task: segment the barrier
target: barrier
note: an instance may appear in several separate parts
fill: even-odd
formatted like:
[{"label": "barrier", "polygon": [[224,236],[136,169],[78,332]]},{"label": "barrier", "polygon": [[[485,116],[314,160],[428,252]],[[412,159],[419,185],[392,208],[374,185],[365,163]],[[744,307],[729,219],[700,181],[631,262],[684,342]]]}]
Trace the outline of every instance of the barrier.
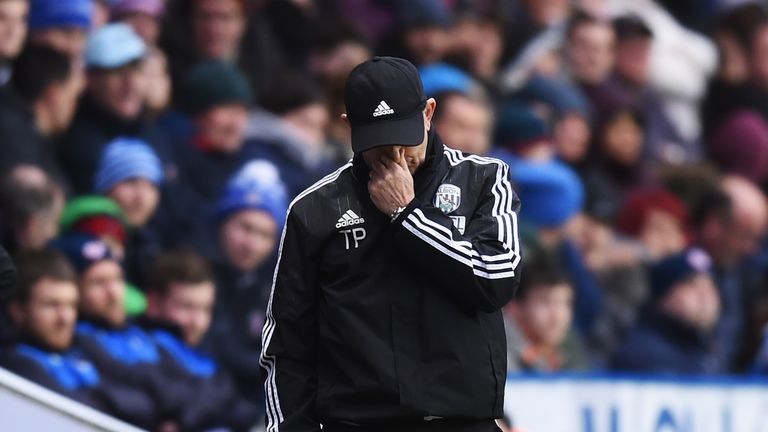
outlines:
[{"label": "barrier", "polygon": [[721,378],[677,378],[654,376],[610,375],[571,375],[529,376],[509,375],[506,388],[505,410],[512,418],[515,426],[526,432],[768,432],[768,380],[757,380]]},{"label": "barrier", "polygon": [[91,431],[132,432],[141,432],[141,430],[107,415],[58,394],[5,370],[0,367],[0,418],[2,418],[0,430],[10,432],[37,431],[76,432]]}]

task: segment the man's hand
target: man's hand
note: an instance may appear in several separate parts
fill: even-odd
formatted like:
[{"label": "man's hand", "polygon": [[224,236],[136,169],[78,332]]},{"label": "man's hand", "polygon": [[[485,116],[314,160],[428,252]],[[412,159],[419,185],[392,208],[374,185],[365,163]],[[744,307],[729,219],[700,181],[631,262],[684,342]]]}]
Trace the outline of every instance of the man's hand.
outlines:
[{"label": "man's hand", "polygon": [[397,208],[406,206],[415,198],[413,179],[406,162],[403,149],[401,149],[397,157],[397,161],[385,156],[378,160],[372,161],[371,166],[370,179],[368,183],[368,187],[369,193],[374,204],[381,212],[388,216],[392,215]]}]

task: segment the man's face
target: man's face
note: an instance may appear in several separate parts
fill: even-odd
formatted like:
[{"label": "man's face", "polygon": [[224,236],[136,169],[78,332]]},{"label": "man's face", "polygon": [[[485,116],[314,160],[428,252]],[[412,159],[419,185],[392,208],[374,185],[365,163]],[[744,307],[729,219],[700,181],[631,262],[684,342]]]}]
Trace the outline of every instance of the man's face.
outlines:
[{"label": "man's face", "polygon": [[573,304],[573,290],[570,285],[564,283],[549,287],[531,287],[530,291],[522,301],[521,308],[524,325],[528,330],[533,340],[532,342],[554,348],[559,346],[566,337],[571,324]]},{"label": "man's face", "polygon": [[619,115],[611,121],[605,128],[602,135],[602,149],[606,156],[612,160],[619,163],[624,166],[634,166],[639,160],[642,154],[642,150],[644,137],[642,128],[637,123],[633,116],[627,113]]},{"label": "man's face", "polygon": [[33,31],[30,33],[30,37],[33,42],[51,47],[59,51],[68,55],[73,59],[82,59],[85,49],[87,38],[87,33],[84,29],[71,27],[59,27]]},{"label": "man's face", "polygon": [[638,37],[622,41],[618,44],[616,54],[616,72],[631,83],[638,86],[643,86],[647,84],[649,79],[650,59],[650,55],[652,40],[649,38],[642,38]]},{"label": "man's face", "polygon": [[366,151],[362,153],[363,158],[367,166],[370,167],[376,162],[384,162],[392,161],[399,162],[403,157],[412,176],[425,161],[428,142],[429,137],[428,133],[432,126],[431,121],[435,110],[436,104],[435,99],[431,98],[427,100],[423,115],[424,137],[422,143],[416,146],[405,146],[393,143],[393,145],[377,147]]},{"label": "man's face", "polygon": [[37,340],[56,350],[64,350],[70,346],[74,332],[74,328],[77,318],[78,296],[77,286],[72,282],[43,278],[33,285],[29,301],[25,304],[14,304],[14,317],[26,332]]},{"label": "man's face", "polygon": [[469,153],[483,155],[487,153],[490,145],[492,114],[489,107],[460,95],[453,95],[442,101],[443,107],[440,117],[435,118],[435,125],[444,141],[449,147]]},{"label": "man's face", "polygon": [[672,314],[701,330],[706,331],[711,330],[717,322],[720,314],[720,299],[717,289],[710,276],[705,274],[698,274],[674,286],[662,301],[662,308]]},{"label": "man's face", "polygon": [[553,134],[553,141],[557,153],[560,158],[569,163],[574,163],[581,162],[587,155],[591,138],[591,132],[590,125],[584,117],[575,113],[568,113],[557,121],[554,127]]},{"label": "man's face", "polygon": [[80,66],[73,65],[72,70],[67,80],[62,82],[53,84],[46,94],[46,99],[44,102],[50,111],[53,126],[51,133],[58,133],[66,131],[69,127],[76,111],[78,101],[81,93],[85,86],[85,77],[84,72]]},{"label": "man's face", "polygon": [[88,77],[88,85],[89,93],[98,101],[100,105],[111,113],[125,120],[130,121],[137,119],[141,112],[143,107],[146,84],[146,76],[143,72],[141,62],[137,62],[118,69],[110,70],[92,71]]},{"label": "man's face", "polygon": [[184,341],[191,346],[197,346],[206,334],[210,326],[215,297],[215,288],[211,281],[194,284],[175,282],[171,284],[167,295],[159,300],[158,311],[161,317],[179,326],[182,330]]},{"label": "man's face", "polygon": [[27,32],[27,16],[29,7],[28,0],[0,0],[0,61],[16,58],[20,52]]},{"label": "man's face", "polygon": [[228,104],[214,107],[196,117],[195,120],[199,131],[203,134],[207,146],[214,151],[227,154],[233,154],[239,151],[243,145],[248,118],[247,117],[247,110],[244,106],[237,104]]},{"label": "man's face", "polygon": [[126,219],[131,226],[138,227],[144,226],[155,211],[159,202],[160,194],[158,189],[153,183],[146,179],[142,178],[133,178],[121,182],[117,184],[109,191],[108,196],[118,204],[125,215]]},{"label": "man's face", "polygon": [[604,81],[611,71],[614,61],[614,47],[615,39],[613,30],[608,24],[596,23],[585,23],[573,29],[567,42],[566,49],[571,72],[576,80],[589,84],[598,84]]},{"label": "man's face", "polygon": [[450,47],[451,42],[450,35],[447,30],[436,26],[429,26],[425,27],[418,27],[407,30],[404,36],[406,46],[416,64],[421,65],[433,63],[441,60]]},{"label": "man's face", "polygon": [[192,17],[193,38],[198,52],[202,57],[210,59],[231,59],[237,52],[245,29],[246,19],[240,4],[237,0],[196,0]]},{"label": "man's face", "polygon": [[80,288],[81,300],[81,311],[86,315],[105,320],[113,326],[122,326],[125,322],[126,317],[124,307],[124,287],[125,283],[120,265],[116,261],[107,260],[91,265],[81,276]]},{"label": "man's face", "polygon": [[251,271],[257,268],[275,249],[278,226],[274,219],[266,211],[252,210],[244,210],[231,215],[223,224],[221,230],[221,240],[226,257],[239,271]]}]

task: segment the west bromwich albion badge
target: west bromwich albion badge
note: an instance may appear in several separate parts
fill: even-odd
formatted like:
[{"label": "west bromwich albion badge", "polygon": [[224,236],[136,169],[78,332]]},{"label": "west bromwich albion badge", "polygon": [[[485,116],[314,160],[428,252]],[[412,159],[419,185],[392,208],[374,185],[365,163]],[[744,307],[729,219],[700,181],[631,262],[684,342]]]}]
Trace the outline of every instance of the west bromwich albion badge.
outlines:
[{"label": "west bromwich albion badge", "polygon": [[459,206],[461,202],[461,191],[459,187],[451,184],[443,184],[438,187],[434,200],[434,206],[440,209],[445,214],[455,211]]}]

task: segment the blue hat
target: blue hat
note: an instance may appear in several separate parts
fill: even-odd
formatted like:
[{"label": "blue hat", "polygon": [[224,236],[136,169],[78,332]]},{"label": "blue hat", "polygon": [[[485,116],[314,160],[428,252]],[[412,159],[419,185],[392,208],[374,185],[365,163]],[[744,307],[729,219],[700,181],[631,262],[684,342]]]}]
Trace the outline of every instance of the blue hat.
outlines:
[{"label": "blue hat", "polygon": [[515,158],[510,161],[510,168],[516,191],[521,201],[520,217],[522,221],[538,227],[558,227],[562,225],[582,209],[584,200],[584,190],[580,179],[568,166],[556,160],[545,162]]},{"label": "blue hat", "polygon": [[495,127],[494,139],[496,144],[506,148],[515,149],[539,140],[548,138],[550,135],[549,127],[545,121],[534,113],[532,109],[524,103],[516,101],[511,101],[503,104],[498,111]]},{"label": "blue hat", "polygon": [[677,284],[697,274],[711,274],[712,270],[712,262],[710,256],[705,252],[698,248],[689,248],[683,252],[663,258],[654,264],[650,270],[651,294],[651,298],[657,301],[663,299],[670,290]]},{"label": "blue hat", "polygon": [[219,221],[223,221],[235,212],[243,210],[262,210],[268,212],[274,219],[278,226],[282,226],[287,209],[287,197],[286,188],[280,178],[278,169],[270,162],[263,160],[253,160],[241,168],[230,180],[216,207],[216,216]]},{"label": "blue hat", "polygon": [[94,190],[99,193],[105,193],[117,184],[128,179],[137,178],[145,178],[156,185],[160,184],[163,178],[161,162],[153,149],[143,141],[139,139],[124,137],[113,139],[103,150],[98,168],[94,177]]},{"label": "blue hat", "polygon": [[106,260],[116,260],[109,246],[102,240],[94,236],[77,232],[72,232],[63,235],[53,240],[49,245],[54,249],[59,251],[66,256],[79,275],[84,272],[95,263]]},{"label": "blue hat", "polygon": [[517,94],[518,97],[530,101],[534,101],[543,103],[549,106],[559,117],[568,114],[578,114],[586,119],[590,119],[592,114],[590,104],[582,92],[577,88],[564,82],[536,75],[530,79],[526,85]]},{"label": "blue hat", "polygon": [[93,11],[93,0],[31,0],[28,22],[30,30],[39,30],[57,27],[80,28],[86,30],[91,27],[91,19]]},{"label": "blue hat", "polygon": [[88,68],[116,69],[141,59],[147,54],[147,48],[144,42],[128,24],[120,23],[113,23],[104,26],[95,31],[90,35],[85,48],[85,63]]},{"label": "blue hat", "polygon": [[423,84],[424,92],[427,97],[433,97],[440,93],[447,92],[455,92],[465,94],[469,93],[474,85],[473,79],[464,71],[454,66],[443,63],[438,63],[418,68]]}]

